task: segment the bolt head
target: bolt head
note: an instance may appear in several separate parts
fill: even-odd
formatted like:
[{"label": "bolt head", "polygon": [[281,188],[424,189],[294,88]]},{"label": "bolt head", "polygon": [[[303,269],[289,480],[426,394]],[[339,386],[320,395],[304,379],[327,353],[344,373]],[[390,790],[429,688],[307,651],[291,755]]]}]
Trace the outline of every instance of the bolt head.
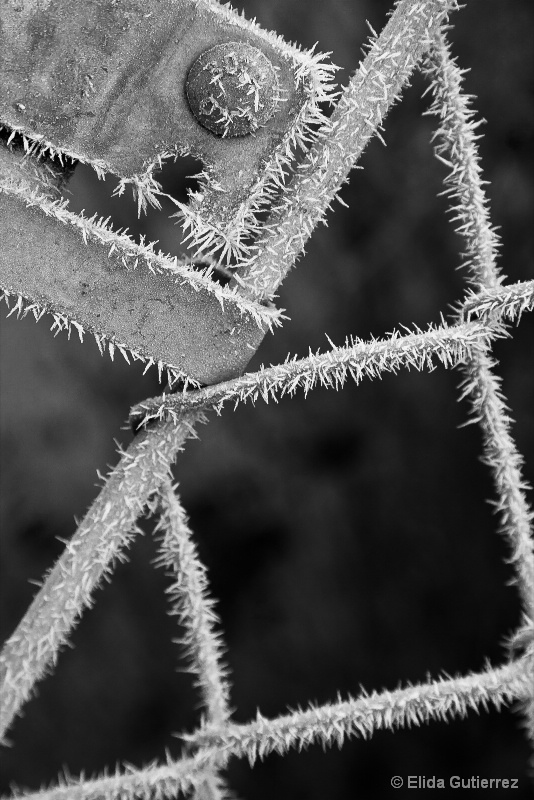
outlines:
[{"label": "bolt head", "polygon": [[279,99],[279,88],[275,68],[267,57],[257,48],[242,42],[227,42],[215,46],[203,52],[190,67],[186,81],[186,95],[192,112],[199,123],[214,134],[221,137],[238,137],[252,134],[272,117],[276,110]]}]

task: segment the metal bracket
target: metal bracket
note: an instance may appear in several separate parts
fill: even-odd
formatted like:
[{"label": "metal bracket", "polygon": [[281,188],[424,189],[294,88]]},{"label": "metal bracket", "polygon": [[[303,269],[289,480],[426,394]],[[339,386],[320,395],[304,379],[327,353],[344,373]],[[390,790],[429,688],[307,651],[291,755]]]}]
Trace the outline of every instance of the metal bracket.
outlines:
[{"label": "metal bracket", "polygon": [[[0,285],[7,296],[14,295],[23,314],[29,304],[37,318],[46,310],[54,314],[57,329],[75,326],[82,335],[86,330],[93,333],[101,349],[129,351],[133,356],[167,369],[171,383],[177,378],[205,384],[215,383],[241,374],[265,335],[252,306],[248,313],[236,295],[227,297],[222,304],[218,285],[205,279],[196,286],[171,269],[173,262],[167,259],[151,259],[134,248],[121,248],[121,238],[105,228],[78,228],[62,218],[63,206],[53,201],[56,176],[43,176],[44,166],[34,162],[0,144],[0,186],[8,184],[14,189],[24,188],[20,195],[0,190],[0,216],[2,243],[0,250]],[[43,213],[43,190],[49,196],[49,211],[56,211],[57,215]],[[27,205],[32,192],[38,191],[39,203]],[[48,177],[48,187],[42,180]]]},{"label": "metal bracket", "polygon": [[[134,184],[143,201],[154,199],[154,174],[165,158],[187,153],[201,158],[207,171],[201,194],[195,198],[195,214],[201,213],[204,225],[218,231],[223,238],[242,215],[242,207],[252,191],[261,194],[263,174],[277,167],[289,144],[288,135],[298,135],[298,119],[320,82],[314,74],[314,59],[213,0],[83,0],[50,0],[44,4],[24,0],[10,0],[2,6],[0,36],[0,119],[10,128]],[[276,73],[280,101],[273,116],[251,135],[232,138],[218,136],[200,124],[189,106],[186,90],[187,73],[199,56],[220,43],[245,43],[262,52]]]},{"label": "metal bracket", "polygon": [[[310,82],[316,60],[211,0],[52,0],[36,3],[29,0],[7,0],[0,10],[0,122],[39,146],[40,153],[65,154],[134,184],[143,202],[154,198],[154,173],[165,158],[189,152],[201,157],[207,169],[202,194],[193,198],[194,215],[224,235],[253,194],[256,210],[269,203],[269,192],[261,199],[266,179],[286,164],[290,147],[313,119],[319,96]],[[3,245],[0,260],[0,288],[95,333],[99,339],[171,368],[178,375],[209,384],[241,373],[262,339],[271,312],[232,291],[196,279],[192,270],[175,271],[176,262],[159,255],[160,270],[147,250],[134,260],[129,244],[111,258],[110,229],[103,227],[92,236],[61,207],[46,199],[41,178],[34,182],[17,155],[2,146],[0,165],[0,216]],[[241,50],[256,48],[272,66],[280,94],[272,112],[248,135],[222,136],[200,124],[187,99],[186,84],[189,68],[205,51],[228,42],[241,43]]]}]

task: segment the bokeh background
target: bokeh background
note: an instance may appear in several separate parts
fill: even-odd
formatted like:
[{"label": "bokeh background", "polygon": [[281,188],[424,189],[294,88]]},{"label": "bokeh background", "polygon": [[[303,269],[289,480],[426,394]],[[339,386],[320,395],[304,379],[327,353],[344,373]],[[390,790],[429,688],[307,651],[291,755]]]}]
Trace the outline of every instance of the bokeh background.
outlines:
[{"label": "bokeh background", "polygon": [[[236,721],[246,721],[259,709],[269,717],[312,700],[321,703],[347,695],[438,675],[481,669],[487,656],[496,663],[505,657],[503,640],[519,622],[519,607],[505,544],[488,500],[493,497],[491,477],[479,460],[482,439],[476,426],[460,427],[468,417],[468,404],[457,402],[461,373],[440,368],[431,373],[403,372],[337,392],[322,389],[274,404],[228,408],[202,428],[200,442],[189,442],[174,471],[218,605],[227,646]],[[460,243],[447,219],[445,198],[438,197],[445,169],[433,158],[430,141],[434,120],[423,116],[425,82],[418,74],[386,121],[386,147],[373,140],[342,196],[350,209],[338,205],[311,239],[307,254],[281,288],[280,301],[292,320],[264,341],[250,368],[327,346],[325,333],[341,345],[346,335],[381,336],[402,324],[437,322],[463,294],[465,277],[458,270]],[[33,584],[52,565],[97,491],[96,471],[116,462],[114,437],[126,445],[132,436],[124,426],[130,404],[158,392],[157,375],[100,356],[95,344],[51,336],[48,321],[7,319],[1,314],[1,637],[9,636],[37,590]],[[59,662],[12,730],[13,745],[0,759],[0,788],[6,792],[11,783],[36,789],[61,771],[94,773],[123,760],[138,765],[181,749],[173,733],[192,728],[199,719],[198,696],[179,649],[175,621],[166,616],[165,575],[153,567],[156,548],[149,523],[110,583],[100,589]],[[239,797],[260,800],[315,800],[397,796],[389,783],[391,775],[519,777],[518,799],[529,797],[528,752],[517,713],[492,713],[347,743],[342,750],[272,756],[252,770],[244,761],[230,764],[230,784]],[[480,146],[493,219],[502,231],[501,268],[511,281],[532,278],[534,8],[530,0],[472,0],[454,16],[453,47],[461,65],[471,68],[465,84],[486,124]],[[358,63],[368,20],[379,31],[385,20],[390,0],[250,0],[238,5],[289,40],[330,51],[344,82]],[[500,375],[515,418],[514,433],[526,460],[525,475],[532,483],[534,466],[533,320],[525,316],[512,338],[497,343]],[[78,167],[69,187],[74,210],[97,211],[175,251],[177,230],[163,213],[151,212],[137,224],[131,199],[110,199],[114,181],[98,182],[90,169]],[[193,161],[168,167],[162,175],[165,190],[183,198]]]}]

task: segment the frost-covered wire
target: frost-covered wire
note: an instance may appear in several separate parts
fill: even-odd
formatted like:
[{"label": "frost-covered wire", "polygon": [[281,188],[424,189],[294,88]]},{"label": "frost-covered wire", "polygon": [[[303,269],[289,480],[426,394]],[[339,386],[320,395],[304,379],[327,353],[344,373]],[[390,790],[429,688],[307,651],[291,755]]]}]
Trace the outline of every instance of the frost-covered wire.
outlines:
[{"label": "frost-covered wire", "polygon": [[514,284],[502,285],[494,289],[488,289],[482,288],[478,291],[470,290],[459,308],[459,313],[464,319],[481,318],[485,320],[498,318],[503,321],[518,322],[525,311],[532,311],[534,307],[534,280],[521,281]]},{"label": "frost-covered wire", "polygon": [[59,651],[84,610],[92,605],[94,591],[103,578],[108,578],[116,561],[124,558],[124,552],[137,530],[136,522],[151,495],[168,476],[171,462],[187,438],[196,436],[193,425],[203,419],[199,414],[183,415],[178,425],[166,424],[139,436],[121,456],[121,460],[108,477],[104,486],[51,571],[45,577],[41,587],[25,615],[0,652],[0,740],[5,737],[6,732],[33,690],[34,686],[56,663]]},{"label": "frost-covered wire", "polygon": [[229,686],[226,679],[227,670],[222,661],[223,648],[220,631],[216,630],[219,621],[214,607],[215,603],[208,595],[208,583],[205,565],[200,562],[184,510],[174,490],[170,480],[166,479],[161,485],[159,492],[161,515],[155,530],[164,533],[156,563],[170,572],[172,583],[168,590],[172,605],[171,614],[177,617],[186,632],[178,642],[185,646],[191,662],[191,670],[197,677],[197,685],[201,691],[205,718],[218,726],[223,724],[229,717]]},{"label": "frost-covered wire", "polygon": [[243,260],[236,280],[246,292],[259,299],[272,296],[304,248],[315,226],[322,221],[370,139],[379,133],[383,120],[430,43],[434,34],[449,12],[457,8],[457,0],[400,0],[380,36],[373,34],[367,55],[343,92],[329,120],[318,133],[316,142],[311,146],[296,175],[285,189],[263,228],[263,233],[253,246],[248,261]]},{"label": "frost-covered wire", "polygon": [[516,578],[524,610],[530,620],[534,623],[534,541],[532,537],[532,525],[534,515],[527,502],[525,492],[530,489],[522,474],[523,460],[510,433],[511,420],[501,389],[501,382],[491,369],[496,365],[487,352],[479,352],[466,364],[462,398],[469,397],[472,405],[472,419],[480,423],[483,436],[484,455],[483,459],[493,473],[497,496],[494,506],[501,520],[501,530],[508,540],[511,552],[510,560],[516,572]]},{"label": "frost-covered wire", "polygon": [[[227,679],[228,671],[222,659],[223,649],[221,631],[216,629],[220,623],[215,610],[215,603],[209,596],[207,572],[205,566],[200,562],[184,510],[170,480],[166,479],[158,491],[158,504],[160,511],[160,518],[155,531],[164,533],[156,564],[167,569],[173,582],[167,590],[172,606],[170,613],[177,617],[186,632],[177,642],[185,647],[185,651],[190,660],[190,671],[196,675],[196,684],[200,689],[202,700],[203,719],[206,723],[220,727],[228,722],[230,714],[229,703],[230,687]],[[192,800],[222,800],[229,797],[225,783],[216,766],[206,767],[204,779],[199,776],[199,783],[195,785]]]},{"label": "frost-covered wire", "polygon": [[387,372],[395,372],[402,368],[431,369],[439,362],[448,367],[465,362],[474,351],[483,349],[490,339],[501,334],[501,329],[495,326],[489,327],[479,320],[450,326],[431,326],[425,331],[418,329],[403,335],[395,331],[386,339],[374,339],[366,342],[356,338],[347,339],[346,345],[300,359],[288,357],[284,363],[268,367],[216,385],[197,390],[162,396],[146,400],[132,408],[129,418],[137,425],[146,424],[152,420],[179,419],[184,410],[198,408],[214,408],[219,412],[225,402],[232,401],[236,404],[249,400],[253,402],[260,398],[267,402],[287,394],[291,396],[300,388],[306,394],[317,385],[339,389],[349,377],[358,383],[365,378],[376,378]]},{"label": "frost-covered wire", "polygon": [[234,725],[218,730],[209,726],[185,738],[200,747],[212,748],[216,747],[240,757],[247,757],[251,764],[273,752],[283,754],[291,748],[303,749],[315,742],[327,747],[336,744],[341,748],[346,738],[356,737],[367,739],[380,730],[390,730],[421,725],[432,720],[446,721],[457,716],[464,717],[470,710],[487,709],[491,705],[497,708],[528,697],[531,692],[530,673],[534,664],[534,653],[529,656],[498,668],[488,665],[484,671],[470,675],[441,678],[391,691],[362,693],[359,697],[298,711],[273,719],[268,719],[258,713],[255,720],[243,725]]},{"label": "frost-covered wire", "polygon": [[155,764],[139,769],[116,770],[114,774],[88,780],[67,779],[55,787],[23,795],[24,800],[160,800],[177,796],[199,786],[206,766],[224,767],[232,756],[248,758],[251,763],[271,753],[283,754],[293,748],[301,750],[314,743],[341,746],[347,737],[369,738],[380,729],[394,731],[400,728],[463,717],[470,710],[497,708],[528,697],[531,690],[530,675],[534,654],[530,654],[498,668],[489,666],[481,672],[430,681],[391,691],[364,693],[356,698],[298,711],[273,719],[268,719],[259,714],[254,721],[244,725],[232,725],[222,729],[204,729],[183,738],[200,748],[194,756],[174,761],[168,755],[166,764]]},{"label": "frost-covered wire", "polygon": [[471,107],[472,97],[462,91],[464,71],[460,70],[450,53],[450,49],[445,37],[445,28],[437,31],[431,48],[423,64],[423,70],[430,80],[433,101],[426,114],[439,117],[439,125],[433,136],[435,156],[450,170],[445,179],[445,189],[443,193],[452,202],[449,211],[457,231],[465,241],[466,251],[462,265],[467,271],[470,280],[479,288],[490,290],[497,288],[502,281],[497,264],[499,238],[490,220],[488,202],[484,189],[477,143],[480,136],[477,132],[480,123]]},{"label": "frost-covered wire", "polygon": [[[514,309],[518,312],[532,306],[532,295],[518,293],[510,302],[500,290],[502,279],[497,264],[498,239],[489,217],[488,202],[484,191],[477,145],[476,122],[470,106],[470,98],[462,92],[463,74],[451,56],[444,29],[438,31],[426,62],[425,70],[430,79],[434,98],[429,112],[439,117],[440,123],[435,135],[437,141],[436,154],[450,169],[446,182],[446,194],[451,198],[454,220],[459,222],[458,230],[466,245],[466,265],[471,282],[478,290],[480,296],[489,295],[486,311],[494,320],[495,296],[501,294],[502,317]],[[501,530],[508,540],[527,626],[534,630],[534,558],[533,513],[526,499],[527,485],[522,474],[522,460],[511,433],[511,420],[500,387],[500,382],[491,371],[494,364],[487,349],[472,354],[465,366],[463,397],[470,397],[473,419],[480,423],[483,437],[484,459],[492,471],[497,495],[496,508],[501,520]],[[530,674],[531,686],[530,701],[526,703],[526,725],[530,739],[534,745],[534,667]]]}]

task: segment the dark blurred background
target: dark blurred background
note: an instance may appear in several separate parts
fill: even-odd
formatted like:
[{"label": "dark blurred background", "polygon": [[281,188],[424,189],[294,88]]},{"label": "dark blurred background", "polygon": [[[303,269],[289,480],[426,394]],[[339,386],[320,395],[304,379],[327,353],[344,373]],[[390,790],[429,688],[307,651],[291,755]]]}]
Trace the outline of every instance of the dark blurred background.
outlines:
[{"label": "dark blurred background", "polygon": [[[366,689],[390,688],[440,674],[482,669],[486,656],[497,663],[504,658],[503,640],[521,620],[508,550],[489,502],[494,493],[488,470],[480,463],[481,437],[476,426],[459,427],[467,419],[469,405],[457,403],[460,372],[439,368],[430,373],[405,372],[337,392],[322,389],[274,404],[229,408],[201,428],[201,442],[189,442],[174,471],[219,608],[231,667],[235,719],[244,722],[257,712],[274,716],[311,700],[322,703]],[[386,148],[374,139],[342,194],[350,209],[338,205],[311,240],[306,256],[284,284],[279,298],[292,320],[263,343],[250,368],[328,345],[325,334],[341,345],[346,335],[381,336],[401,325],[436,323],[463,294],[466,278],[457,269],[461,244],[448,221],[441,192],[444,168],[434,159],[429,141],[435,120],[423,116],[425,81],[418,74],[386,121]],[[79,518],[96,495],[96,471],[116,462],[114,436],[126,445],[132,437],[124,425],[130,404],[158,392],[157,374],[101,357],[92,339],[83,344],[49,333],[49,319],[16,321],[1,314],[1,458],[1,637],[9,636],[34,595],[36,581],[53,564]],[[1,753],[0,788],[6,792],[11,782],[33,788],[53,780],[60,769],[91,774],[122,760],[138,765],[181,749],[173,734],[198,723],[198,698],[173,638],[180,632],[166,614],[165,575],[151,565],[156,552],[149,522],[111,583],[98,592],[52,676],[45,680],[10,734],[15,746]],[[519,715],[507,710],[396,733],[380,732],[369,743],[353,739],[341,749],[270,757],[252,770],[245,762],[232,762],[229,781],[239,797],[250,799],[313,800],[400,796],[389,785],[391,775],[519,777],[518,799],[532,795],[526,768],[529,755]],[[511,281],[532,278],[534,8],[530,0],[471,0],[454,18],[454,52],[469,71],[465,84],[486,124],[480,146],[493,219],[502,231],[501,268]],[[344,83],[359,61],[368,19],[377,31],[385,21],[390,0],[251,0],[238,4],[262,24],[307,47],[317,42],[342,69]],[[533,482],[533,320],[526,315],[512,337],[496,344],[500,375],[516,421],[513,432],[526,459],[525,476]],[[70,185],[73,209],[112,215],[116,225],[135,227],[135,204],[128,198],[110,199],[115,181],[98,182],[91,169],[79,166]],[[136,227],[171,251],[178,231],[163,213],[151,212]],[[167,167],[161,177],[165,190],[183,198],[193,161]]]}]

